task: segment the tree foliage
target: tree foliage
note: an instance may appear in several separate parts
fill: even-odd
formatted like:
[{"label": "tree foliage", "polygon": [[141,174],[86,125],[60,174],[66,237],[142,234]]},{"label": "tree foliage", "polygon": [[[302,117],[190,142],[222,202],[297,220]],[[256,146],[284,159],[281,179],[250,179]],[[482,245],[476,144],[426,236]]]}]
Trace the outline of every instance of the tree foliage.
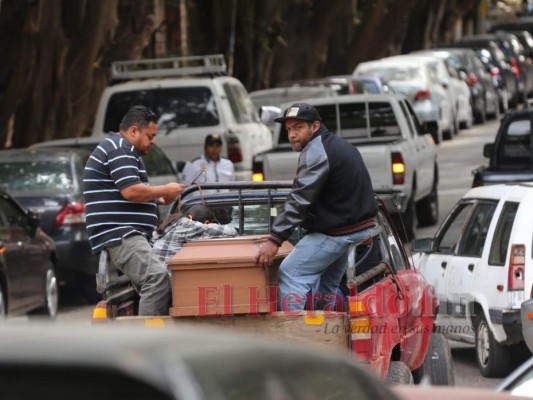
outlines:
[{"label": "tree foliage", "polygon": [[[428,47],[452,40],[457,21],[475,21],[480,0],[267,0],[2,0],[0,11],[0,101],[0,142],[3,147],[24,147],[33,143],[54,138],[82,136],[90,131],[100,94],[110,80],[110,66],[112,61],[156,56],[156,33],[164,34],[165,56],[224,53],[229,58],[231,37],[234,32],[234,74],[251,90],[269,87],[283,81],[336,74],[349,74],[359,62]],[[160,21],[156,18],[155,7],[163,5],[165,18]],[[234,31],[231,23],[233,10],[237,17]]]}]

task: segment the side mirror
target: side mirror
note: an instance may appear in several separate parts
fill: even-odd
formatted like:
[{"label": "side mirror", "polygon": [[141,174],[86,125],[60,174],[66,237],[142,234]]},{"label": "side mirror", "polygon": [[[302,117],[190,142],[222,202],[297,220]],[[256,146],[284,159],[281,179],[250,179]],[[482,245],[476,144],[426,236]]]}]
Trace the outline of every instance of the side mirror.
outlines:
[{"label": "side mirror", "polygon": [[259,114],[261,122],[267,126],[272,126],[275,122],[274,120],[282,115],[282,111],[279,107],[271,106],[262,106],[259,110]]},{"label": "side mirror", "polygon": [[40,220],[39,215],[35,212],[31,210],[28,210],[26,216],[26,221],[32,235],[36,233],[35,232],[39,226],[40,222]]},{"label": "side mirror", "polygon": [[494,148],[494,144],[492,143],[488,143],[484,145],[483,150],[483,156],[487,158],[491,158],[493,153]]},{"label": "side mirror", "polygon": [[429,253],[432,251],[433,243],[433,239],[429,238],[424,238],[420,239],[416,239],[411,242],[411,248],[413,253],[421,252],[422,253]]}]

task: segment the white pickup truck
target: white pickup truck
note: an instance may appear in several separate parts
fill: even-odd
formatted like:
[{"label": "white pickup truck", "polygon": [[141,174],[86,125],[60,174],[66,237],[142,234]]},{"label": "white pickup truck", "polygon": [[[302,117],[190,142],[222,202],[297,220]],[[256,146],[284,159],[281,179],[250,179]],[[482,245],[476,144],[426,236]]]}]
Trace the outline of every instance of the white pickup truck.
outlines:
[{"label": "white pickup truck", "polygon": [[[414,238],[414,228],[415,214],[420,226],[434,225],[438,219],[438,171],[436,147],[431,135],[425,131],[419,122],[408,99],[401,94],[362,94],[312,99],[304,101],[316,107],[321,116],[323,124],[333,132],[341,136],[358,148],[370,173],[374,190],[383,200],[404,240],[408,241]],[[274,132],[275,148],[254,156],[254,180],[291,180],[295,177],[299,153],[293,151],[288,140],[286,131],[280,123]]]}]

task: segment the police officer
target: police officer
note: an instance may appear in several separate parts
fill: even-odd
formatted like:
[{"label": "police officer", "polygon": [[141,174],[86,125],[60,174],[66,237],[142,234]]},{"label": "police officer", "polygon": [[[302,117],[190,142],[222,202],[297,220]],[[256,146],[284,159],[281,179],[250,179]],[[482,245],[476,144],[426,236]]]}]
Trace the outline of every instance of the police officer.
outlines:
[{"label": "police officer", "polygon": [[[210,182],[226,182],[235,180],[235,175],[233,163],[228,159],[221,156],[222,146],[222,139],[220,134],[215,133],[206,136],[204,146],[204,154],[199,157],[188,162],[185,166],[182,173],[183,182],[187,185],[193,184],[195,180],[200,184]],[[201,174],[202,170],[206,172]]]}]

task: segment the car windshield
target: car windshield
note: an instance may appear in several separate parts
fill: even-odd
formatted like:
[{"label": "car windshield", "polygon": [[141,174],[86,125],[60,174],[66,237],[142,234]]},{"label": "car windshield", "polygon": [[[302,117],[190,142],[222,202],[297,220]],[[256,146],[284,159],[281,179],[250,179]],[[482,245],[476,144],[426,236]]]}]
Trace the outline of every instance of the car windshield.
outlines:
[{"label": "car windshield", "polygon": [[159,116],[158,127],[161,132],[172,129],[201,127],[208,126],[215,126],[219,124],[219,117],[212,91],[207,87],[198,86],[198,87],[163,88],[122,92],[115,93],[110,97],[104,120],[104,132],[118,131],[120,122],[125,113],[134,105],[142,104],[154,110]]},{"label": "car windshield", "polygon": [[48,160],[44,161],[5,162],[0,164],[1,187],[12,194],[53,193],[68,193],[73,190],[74,184],[72,174],[67,161],[63,161],[51,162]]}]

